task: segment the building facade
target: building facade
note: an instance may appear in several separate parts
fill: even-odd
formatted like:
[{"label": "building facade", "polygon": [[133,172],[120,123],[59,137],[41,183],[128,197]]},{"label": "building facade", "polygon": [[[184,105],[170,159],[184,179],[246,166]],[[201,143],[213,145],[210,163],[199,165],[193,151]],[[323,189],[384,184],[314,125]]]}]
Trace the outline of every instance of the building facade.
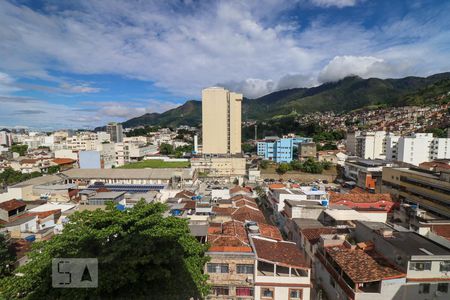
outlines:
[{"label": "building facade", "polygon": [[202,90],[202,133],[203,143],[202,150],[204,154],[241,154],[241,105],[243,97],[242,94],[232,92],[220,87],[213,87]]}]

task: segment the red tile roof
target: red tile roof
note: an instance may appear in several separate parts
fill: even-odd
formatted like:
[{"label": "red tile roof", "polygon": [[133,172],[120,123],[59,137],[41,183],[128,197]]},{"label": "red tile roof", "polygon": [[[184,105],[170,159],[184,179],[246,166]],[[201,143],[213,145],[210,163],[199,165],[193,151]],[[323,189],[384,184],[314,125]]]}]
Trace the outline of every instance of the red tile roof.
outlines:
[{"label": "red tile roof", "polygon": [[273,184],[269,184],[269,189],[278,189],[285,188],[285,185],[281,183],[275,183]]},{"label": "red tile roof", "polygon": [[334,193],[330,193],[330,203],[337,203],[343,201],[347,201],[355,203],[374,203],[383,201],[388,202],[393,202],[392,198],[390,194],[380,194],[360,193],[356,193],[352,194],[350,193],[346,194]]},{"label": "red tile roof", "polygon": [[384,279],[401,278],[406,276],[406,274],[400,272],[395,269],[385,261],[381,259],[379,255],[369,255],[368,252],[358,249],[353,250],[342,245],[340,246],[328,247],[324,249],[329,255],[350,278],[354,283],[359,283],[379,281]]},{"label": "red tile roof", "polygon": [[335,228],[328,227],[324,227],[322,228],[308,228],[300,230],[301,233],[309,242],[312,245],[316,244],[320,239],[321,234],[333,234],[337,233],[337,229]]},{"label": "red tile roof", "polygon": [[236,186],[231,189],[230,188],[230,193],[231,195],[237,193],[247,193],[251,194],[251,190],[247,189],[249,188],[238,186]]},{"label": "red tile roof", "polygon": [[209,227],[208,232],[208,241],[211,245],[209,251],[214,252],[252,252],[247,235],[244,227],[244,223],[237,221],[232,221],[226,222],[220,225],[215,224]]},{"label": "red tile roof", "polygon": [[52,160],[54,161],[53,162],[58,165],[74,164],[77,161],[69,158],[56,158]]},{"label": "red tile roof", "polygon": [[434,225],[431,227],[431,231],[437,235],[441,236],[448,240],[450,240],[450,225]]},{"label": "red tile roof", "polygon": [[263,214],[260,210],[248,207],[249,206],[242,206],[244,207],[237,208],[232,214],[232,218],[239,221],[243,222],[248,221],[252,221],[260,223],[267,223],[265,218]]},{"label": "red tile roof", "polygon": [[298,268],[308,268],[308,266],[303,255],[296,245],[295,243],[283,241],[274,241],[263,239],[257,237],[253,237],[252,240],[257,258],[263,260],[270,262],[275,263],[282,266]]},{"label": "red tile roof", "polygon": [[10,211],[26,206],[26,202],[14,199],[13,199],[11,200],[10,200],[3,202],[0,203],[0,209],[2,209],[9,212]]}]

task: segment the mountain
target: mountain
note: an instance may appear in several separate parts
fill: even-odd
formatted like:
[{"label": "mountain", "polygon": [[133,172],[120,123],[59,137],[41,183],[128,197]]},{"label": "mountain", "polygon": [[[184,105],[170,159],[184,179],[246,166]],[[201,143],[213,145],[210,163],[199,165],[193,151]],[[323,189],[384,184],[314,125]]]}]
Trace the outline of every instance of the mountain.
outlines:
[{"label": "mountain", "polygon": [[175,127],[181,125],[197,125],[201,123],[201,101],[193,100],[189,100],[182,105],[173,109],[171,109],[163,113],[148,113],[138,117],[133,118],[122,123],[124,128],[135,127],[143,125],[158,125],[162,126]]},{"label": "mountain", "polygon": [[[287,115],[293,112],[300,114],[315,112],[332,111],[339,113],[374,106],[392,106],[423,105],[435,102],[437,96],[449,91],[450,85],[450,72],[437,74],[427,77],[408,77],[397,79],[383,79],[373,78],[365,79],[355,76],[351,76],[335,82],[325,83],[319,86],[310,88],[297,88],[279,91],[254,99],[244,98],[242,109],[244,120],[265,120],[276,117]],[[166,126],[191,125],[195,126],[201,123],[201,101],[190,100],[180,106],[162,113],[152,113],[131,119],[123,123],[123,127],[133,127],[143,125],[155,125]]]}]

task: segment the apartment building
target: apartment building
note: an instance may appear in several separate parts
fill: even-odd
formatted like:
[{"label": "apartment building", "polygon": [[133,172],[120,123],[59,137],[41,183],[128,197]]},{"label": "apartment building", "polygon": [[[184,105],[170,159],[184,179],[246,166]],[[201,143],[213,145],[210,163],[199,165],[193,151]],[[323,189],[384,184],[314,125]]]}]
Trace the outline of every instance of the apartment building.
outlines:
[{"label": "apartment building", "polygon": [[303,256],[294,243],[283,241],[281,235],[276,227],[256,222],[241,222],[234,220],[220,224],[211,224],[209,229],[208,240],[211,246],[207,254],[212,258],[205,268],[205,272],[210,276],[211,293],[206,299],[293,299],[310,299],[310,269],[306,264]]},{"label": "apartment building", "polygon": [[360,157],[364,159],[386,159],[386,131],[377,131],[375,132],[363,132],[358,136],[356,137],[356,141],[355,152],[356,156]]},{"label": "apartment building", "polygon": [[371,241],[366,243],[367,247],[372,247],[393,267],[406,275],[406,282],[402,284],[401,288],[393,295],[392,299],[448,299],[450,295],[449,287],[450,281],[450,250],[414,232],[404,231],[397,231],[382,223],[374,222],[360,222],[356,221],[355,236],[356,241]]},{"label": "apartment building", "polygon": [[383,168],[382,181],[382,189],[383,193],[390,193],[398,200],[405,203],[413,204],[422,208],[430,211],[439,216],[446,218],[450,218],[450,171],[435,172],[417,168],[401,168],[387,167]]},{"label": "apartment building", "polygon": [[257,142],[257,152],[258,156],[266,160],[271,160],[277,163],[290,162],[294,159],[293,154],[294,148],[299,148],[299,157],[300,155],[301,147],[303,147],[302,153],[304,158],[311,157],[315,157],[316,153],[316,146],[310,138],[298,137],[290,137],[286,136],[282,138],[274,137],[266,137],[264,140]]},{"label": "apartment building", "polygon": [[106,132],[110,135],[111,139],[111,141],[115,143],[119,143],[123,142],[123,131],[122,124],[114,122],[110,122],[106,127]]},{"label": "apartment building", "polygon": [[355,182],[357,186],[365,190],[376,192],[381,192],[381,183],[382,173],[383,167],[389,167],[393,165],[392,162],[381,160],[355,159],[350,159],[345,162],[344,169],[344,173],[345,177],[351,179]]},{"label": "apartment building", "polygon": [[241,105],[243,97],[242,94],[232,92],[220,87],[212,87],[202,90],[202,139],[203,141],[202,150],[204,154],[241,154]]}]

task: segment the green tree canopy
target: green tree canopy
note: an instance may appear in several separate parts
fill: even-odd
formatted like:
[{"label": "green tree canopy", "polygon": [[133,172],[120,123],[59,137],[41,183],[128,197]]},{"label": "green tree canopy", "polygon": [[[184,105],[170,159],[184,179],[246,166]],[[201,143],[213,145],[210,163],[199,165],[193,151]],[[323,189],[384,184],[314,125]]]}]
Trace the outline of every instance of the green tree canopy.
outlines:
[{"label": "green tree canopy", "polygon": [[174,153],[174,149],[172,145],[165,143],[161,143],[159,150],[160,154],[165,155],[169,155]]},{"label": "green tree canopy", "polygon": [[7,275],[10,275],[10,271],[12,270],[12,266],[15,262],[15,258],[12,251],[10,243],[7,241],[6,236],[2,233],[0,233],[0,278]]},{"label": "green tree canopy", "polygon": [[[10,276],[0,280],[0,293],[7,299],[21,298],[34,299],[143,299],[179,299],[200,298],[208,293],[207,275],[203,274],[203,268],[208,258],[204,255],[207,246],[201,244],[190,234],[186,220],[173,217],[162,217],[167,207],[161,203],[147,204],[141,201],[133,208],[125,211],[119,211],[110,205],[107,210],[101,210],[77,212],[70,216],[70,221],[65,227],[62,233],[45,242],[37,242],[33,250],[29,255],[31,261],[16,270],[24,276]],[[76,289],[52,288],[51,265],[53,258],[98,258],[98,289]]]},{"label": "green tree canopy", "polygon": [[289,171],[292,170],[290,164],[286,163],[282,163],[277,167],[276,171],[277,173],[282,175],[283,174],[284,174]]},{"label": "green tree canopy", "polygon": [[7,185],[12,185],[29,179],[41,176],[43,175],[39,172],[33,172],[28,174],[24,174],[19,171],[16,171],[10,167],[5,169],[1,174],[0,172],[0,183],[3,183]]},{"label": "green tree canopy", "polygon": [[28,148],[28,145],[16,144],[15,144],[11,146],[11,151],[14,152],[19,153],[20,156],[24,156],[27,152]]}]

